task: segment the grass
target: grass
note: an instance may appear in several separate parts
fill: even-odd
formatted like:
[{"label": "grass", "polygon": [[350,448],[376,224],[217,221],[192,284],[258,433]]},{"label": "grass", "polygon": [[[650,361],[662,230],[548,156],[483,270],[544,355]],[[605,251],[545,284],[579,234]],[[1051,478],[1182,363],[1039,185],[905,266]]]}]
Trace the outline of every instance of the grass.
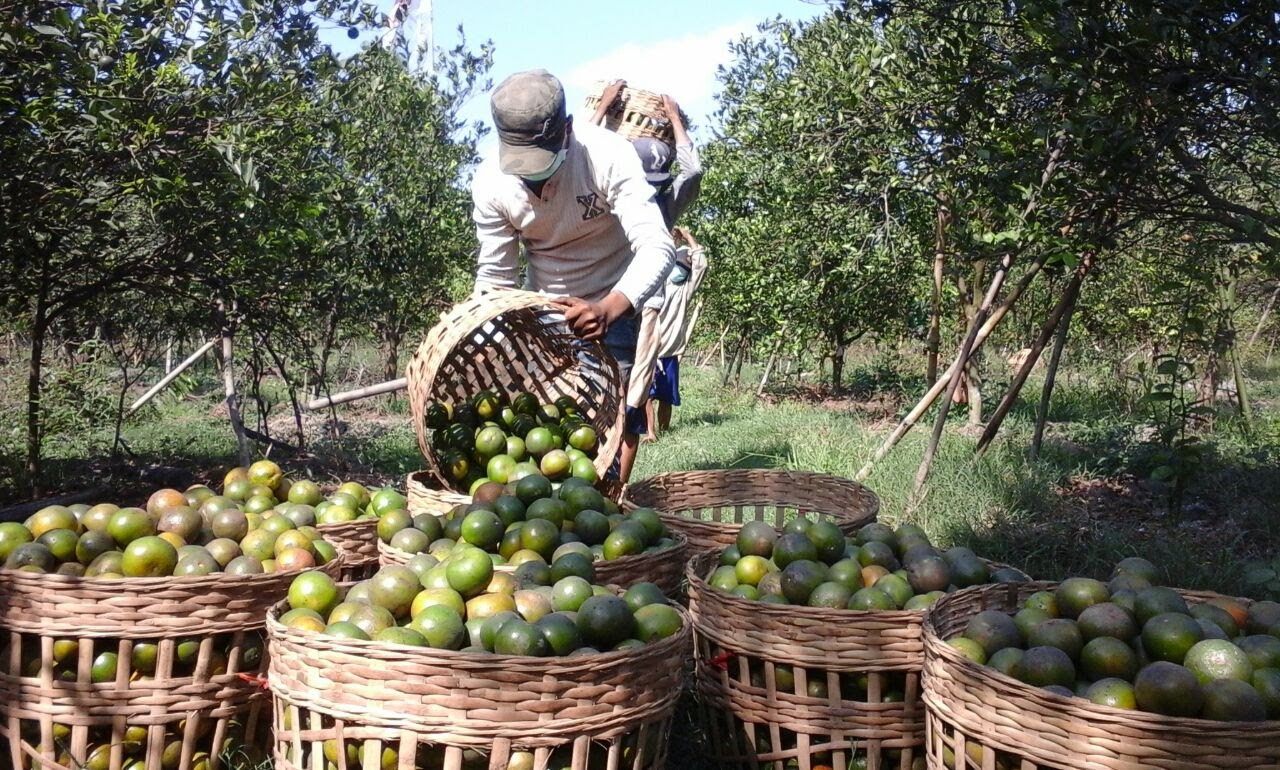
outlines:
[{"label": "grass", "polygon": [[[1274,557],[1280,538],[1273,530],[1280,492],[1280,413],[1271,407],[1274,386],[1260,382],[1258,414],[1251,432],[1231,418],[1220,419],[1204,464],[1181,510],[1170,510],[1165,488],[1146,480],[1152,461],[1145,418],[1124,385],[1102,376],[1074,372],[1056,391],[1046,449],[1036,461],[1026,455],[1034,409],[1030,403],[1017,404],[993,448],[975,460],[975,435],[964,427],[964,408],[955,409],[923,499],[913,501],[912,486],[931,423],[922,424],[876,466],[865,483],[882,499],[881,519],[892,524],[911,521],[922,525],[939,545],[966,544],[989,558],[1021,567],[1037,578],[1058,579],[1071,575],[1105,576],[1119,558],[1140,553],[1164,568],[1169,584],[1253,595],[1242,575],[1249,560]],[[799,390],[756,399],[753,390],[721,387],[719,371],[686,367],[683,378],[685,404],[676,410],[672,430],[640,451],[635,478],[676,470],[754,467],[819,471],[847,477],[855,475],[924,386],[918,378],[897,374],[881,359],[850,367],[848,392],[838,399]],[[63,428],[46,439],[53,492],[107,482],[124,498],[156,485],[164,470],[212,483],[234,462],[235,446],[216,392],[207,387],[160,399],[126,423],[124,436],[132,453],[123,463],[106,463],[112,432],[84,416],[67,412]],[[323,414],[308,416],[308,454],[282,461],[291,474],[329,480],[348,478],[402,485],[405,474],[423,465],[403,398],[378,398],[340,408],[337,426],[326,424]],[[681,708],[673,736],[672,767],[695,768],[702,738],[687,708]],[[21,436],[0,432],[0,456],[7,465],[20,456]],[[273,411],[273,434],[292,441],[292,423],[286,404]],[[229,765],[237,770],[266,770],[267,766],[237,755]]]}]

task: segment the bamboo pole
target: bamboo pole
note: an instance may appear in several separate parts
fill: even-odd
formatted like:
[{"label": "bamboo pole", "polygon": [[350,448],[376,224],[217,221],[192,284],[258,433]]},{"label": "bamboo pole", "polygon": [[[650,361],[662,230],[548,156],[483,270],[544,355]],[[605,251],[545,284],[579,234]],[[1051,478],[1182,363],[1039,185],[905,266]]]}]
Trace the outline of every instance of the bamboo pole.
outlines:
[{"label": "bamboo pole", "polygon": [[374,396],[396,392],[407,388],[407,378],[401,378],[352,390],[329,395],[311,400],[306,405],[307,410],[313,411]]},{"label": "bamboo pole", "polygon": [[980,305],[973,317],[973,321],[951,371],[946,394],[935,419],[934,428],[914,481],[913,495],[917,495],[924,485],[931,470],[955,393],[964,378],[965,367],[975,353],[975,343],[980,330],[980,325],[990,313],[1007,277],[1014,258],[1014,251],[1009,251],[1003,257]]},{"label": "bamboo pole", "polygon": [[[947,387],[948,381],[957,366],[954,362],[933,385],[878,448],[871,458],[862,466],[853,479],[860,482],[869,476],[875,464],[884,458],[932,405]],[[1002,303],[994,310],[981,327],[974,342],[974,350],[979,349],[1015,304],[1042,268],[1047,257],[1047,253],[1037,257],[1029,266],[1029,270],[1014,287]]]},{"label": "bamboo pole", "polygon": [[193,365],[212,348],[220,342],[219,338],[215,337],[207,342],[190,356],[168,372],[165,376],[134,402],[126,412],[126,416],[130,415],[147,403],[171,383],[188,368]]},{"label": "bamboo pole", "polygon": [[975,453],[975,458],[983,455],[997,434],[1005,418],[1016,402],[1027,379],[1042,355],[1044,349],[1062,323],[1069,323],[1078,299],[1082,282],[1091,265],[1090,255],[1085,255],[1061,299],[1043,325],[1027,356],[981,435]]}]

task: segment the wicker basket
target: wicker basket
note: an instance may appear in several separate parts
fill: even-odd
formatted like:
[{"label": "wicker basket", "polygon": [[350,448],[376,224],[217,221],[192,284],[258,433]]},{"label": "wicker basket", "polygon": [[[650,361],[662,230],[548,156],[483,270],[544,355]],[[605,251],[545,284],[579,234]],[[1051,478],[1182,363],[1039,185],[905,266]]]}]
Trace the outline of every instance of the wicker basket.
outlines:
[{"label": "wicker basket", "polygon": [[734,543],[743,522],[760,519],[779,527],[795,514],[829,519],[851,536],[863,525],[875,521],[879,510],[879,500],[873,492],[850,480],[822,474],[794,471],[753,469],[675,472],[656,475],[628,487],[626,501],[629,506],[646,506],[658,510],[669,528],[686,535],[692,548],[698,551],[721,548]]},{"label": "wicker basket", "polygon": [[[223,765],[223,747],[228,739],[246,747],[265,746],[267,697],[257,680],[265,667],[262,632],[266,610],[283,596],[297,572],[239,576],[220,574],[199,577],[100,579],[0,570],[0,732],[7,740],[0,766],[66,769],[84,766],[92,745],[114,744],[107,769],[120,770],[125,766],[124,741],[141,744],[139,755],[149,770],[159,769],[166,750],[179,753],[175,769],[188,770],[204,754],[213,770]],[[118,660],[114,679],[93,683],[93,660],[111,652]],[[322,569],[336,576],[344,564],[341,555]],[[140,677],[135,677],[134,650],[139,653]]]},{"label": "wicker basket", "polygon": [[[595,582],[602,585],[617,586],[624,589],[640,582],[652,582],[662,589],[665,594],[673,598],[681,595],[685,567],[690,551],[682,536],[675,534],[676,544],[671,547],[606,561],[600,560],[594,562],[596,574]],[[414,554],[395,548],[379,540],[377,544],[380,564],[407,564]],[[515,567],[499,566],[495,570],[514,572]]]},{"label": "wicker basket", "polygon": [[407,366],[408,393],[419,446],[429,464],[427,470],[442,488],[450,488],[430,445],[430,432],[425,423],[425,408],[433,401],[458,402],[484,389],[531,392],[545,403],[563,395],[574,398],[582,409],[581,418],[592,425],[598,434],[599,448],[594,463],[598,477],[605,477],[621,447],[624,424],[625,389],[615,361],[600,342],[587,342],[574,334],[565,320],[562,308],[544,295],[522,291],[498,290],[475,296],[454,307],[433,327]]},{"label": "wicker basket", "polygon": [[[704,706],[709,748],[717,767],[796,767],[807,770],[821,766],[850,767],[856,756],[865,757],[867,768],[910,768],[924,741],[923,707],[920,702],[920,672],[923,665],[922,611],[862,612],[768,604],[718,592],[705,581],[717,558],[706,552],[690,562],[687,574],[690,610],[695,630],[698,690]],[[778,687],[778,679],[790,667],[794,687]],[[826,691],[809,692],[810,681]]]},{"label": "wicker basket", "polygon": [[321,525],[317,527],[326,540],[344,553],[343,567],[340,576],[342,580],[347,581],[363,579],[371,575],[378,565],[377,532],[377,519],[358,519],[347,522]]},{"label": "wicker basket", "polygon": [[[673,126],[666,114],[660,94],[628,86],[624,86],[615,103],[605,114],[604,127],[631,141],[643,137],[655,138],[672,145],[675,141]],[[593,113],[597,108],[608,83],[599,81],[585,101],[585,107]],[[690,123],[682,109],[681,118],[686,126]]]},{"label": "wicker basket", "polygon": [[432,472],[423,470],[408,474],[406,485],[407,509],[412,516],[423,513],[444,514],[452,510],[456,505],[472,503],[472,496],[440,488],[440,482],[432,476]]},{"label": "wicker basket", "polygon": [[[277,770],[300,770],[324,767],[324,741],[345,758],[351,743],[385,758],[387,748],[399,754],[397,768],[437,767],[455,770],[466,765],[505,769],[516,751],[532,752],[535,768],[546,768],[553,751],[572,754],[572,770],[663,770],[672,713],[680,691],[691,634],[688,618],[679,634],[640,649],[571,658],[532,658],[456,652],[329,637],[285,627],[277,621],[283,605],[274,609],[266,622],[270,639],[270,686],[275,698],[275,758]],[[375,763],[347,763],[348,768],[379,766]]]},{"label": "wicker basket", "polygon": [[[939,601],[925,623],[926,656],[924,698],[928,723],[928,767],[938,770],[953,766],[946,761],[955,757],[966,757],[965,767],[980,770],[997,767],[997,758],[1006,757],[1020,770],[1041,770],[1046,768],[1104,770],[1280,767],[1280,721],[1241,723],[1179,718],[1099,706],[1080,698],[1063,697],[1023,683],[966,659],[944,641],[962,632],[970,617],[985,609],[1012,611],[1032,592],[1056,588],[1056,583],[1039,582],[982,586],[953,594]],[[1181,592],[1190,603],[1204,602],[1215,595],[1207,593]]]}]

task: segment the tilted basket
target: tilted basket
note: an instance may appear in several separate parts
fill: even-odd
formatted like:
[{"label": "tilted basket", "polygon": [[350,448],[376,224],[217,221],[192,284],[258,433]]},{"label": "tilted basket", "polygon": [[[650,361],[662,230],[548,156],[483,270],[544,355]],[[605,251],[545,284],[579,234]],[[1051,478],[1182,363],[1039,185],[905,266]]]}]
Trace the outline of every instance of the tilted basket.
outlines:
[{"label": "tilted basket", "polygon": [[[284,596],[297,572],[244,575],[103,579],[0,570],[0,734],[6,738],[0,766],[65,770],[88,766],[119,770],[140,759],[147,770],[186,770],[226,767],[228,743],[236,748],[266,745],[268,698],[258,679],[265,670],[263,628],[267,609]],[[342,569],[342,551],[322,569],[332,576]],[[114,675],[110,676],[110,656],[115,656]]]},{"label": "tilted basket", "polygon": [[[613,104],[605,114],[604,127],[632,141],[642,137],[651,137],[671,145],[675,143],[674,131],[670,120],[667,116],[660,94],[630,86],[624,86]],[[607,83],[599,82],[585,101],[586,108],[593,113],[598,107]],[[681,118],[686,126],[690,123],[682,110]]]},{"label": "tilted basket", "polygon": [[866,487],[844,478],[809,472],[761,469],[731,469],[727,470],[688,471],[659,474],[630,485],[625,499],[628,505],[655,508],[671,530],[683,533],[695,551],[721,548],[733,544],[743,523],[753,520],[764,520],[778,528],[796,515],[833,521],[846,535],[852,535],[861,527],[876,520],[879,509],[879,498]]},{"label": "tilted basket", "polygon": [[452,488],[430,444],[430,431],[425,422],[425,411],[432,402],[462,402],[485,388],[503,392],[528,391],[545,404],[565,395],[574,399],[580,407],[582,419],[595,429],[600,445],[593,463],[600,478],[604,478],[621,448],[624,425],[625,388],[616,363],[600,341],[585,341],[573,333],[564,316],[563,308],[545,295],[515,290],[497,290],[474,296],[453,308],[433,327],[407,366],[408,391],[415,431],[430,474],[444,490]]},{"label": "tilted basket", "polygon": [[[1007,766],[1023,770],[1173,770],[1280,767],[1280,721],[1228,722],[1170,717],[1146,712],[1102,707],[1082,698],[1065,697],[1029,685],[965,658],[945,641],[963,632],[971,616],[985,610],[1014,611],[1031,592],[1056,589],[1057,583],[1037,582],[981,586],[941,598],[927,617],[924,640],[926,656],[924,695],[928,725],[927,766],[933,770],[955,767],[957,758],[964,758],[963,767],[978,770]],[[1189,604],[1212,600],[1215,594],[1182,591]]]},{"label": "tilted basket", "polygon": [[691,632],[687,617],[680,633],[637,649],[566,658],[542,658],[448,651],[326,636],[287,627],[277,621],[284,605],[274,608],[267,622],[270,639],[270,686],[275,699],[275,767],[279,770],[308,770],[326,767],[325,751],[342,759],[349,768],[532,768],[565,767],[574,770],[665,770],[671,715],[679,695]]}]

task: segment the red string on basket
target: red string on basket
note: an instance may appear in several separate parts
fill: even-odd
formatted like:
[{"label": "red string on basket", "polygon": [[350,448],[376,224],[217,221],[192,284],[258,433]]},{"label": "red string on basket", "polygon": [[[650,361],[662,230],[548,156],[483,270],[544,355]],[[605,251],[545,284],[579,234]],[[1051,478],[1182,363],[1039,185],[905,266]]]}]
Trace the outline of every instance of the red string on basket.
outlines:
[{"label": "red string on basket", "polygon": [[728,667],[728,663],[733,657],[732,653],[725,652],[711,658],[709,662],[713,666],[722,671],[727,671]]},{"label": "red string on basket", "polygon": [[237,676],[242,680],[249,683],[257,685],[264,690],[270,690],[270,686],[268,681],[266,678],[256,675],[244,673],[238,673]]}]

